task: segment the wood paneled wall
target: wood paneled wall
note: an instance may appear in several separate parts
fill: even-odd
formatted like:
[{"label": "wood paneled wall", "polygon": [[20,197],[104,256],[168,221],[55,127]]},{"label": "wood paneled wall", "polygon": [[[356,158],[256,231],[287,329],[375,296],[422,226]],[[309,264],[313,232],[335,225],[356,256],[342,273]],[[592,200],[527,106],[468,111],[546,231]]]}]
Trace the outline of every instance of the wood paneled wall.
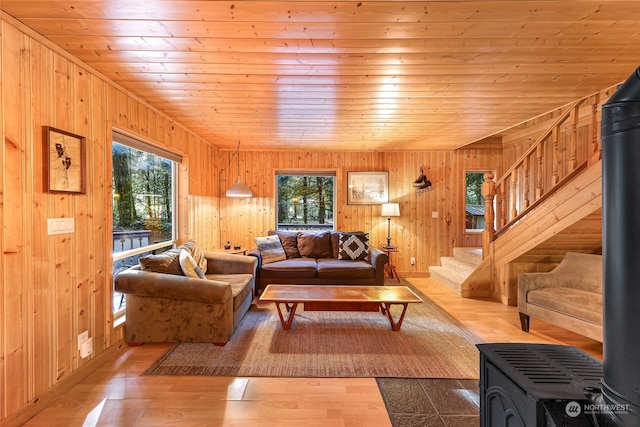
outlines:
[{"label": "wood paneled wall", "polygon": [[[247,199],[220,198],[220,228],[218,236],[210,236],[207,240],[219,247],[227,240],[251,248],[255,237],[262,236],[275,227],[275,172],[279,170],[335,170],[337,175],[335,195],[335,229],[340,230],[362,230],[371,233],[371,243],[377,246],[387,241],[387,219],[380,216],[380,205],[347,205],[347,171],[388,171],[390,201],[400,203],[400,217],[391,219],[391,242],[399,247],[399,252],[393,255],[393,262],[401,274],[427,275],[429,265],[439,265],[441,256],[451,255],[454,246],[480,246],[479,234],[465,234],[464,175],[467,170],[493,169],[499,173],[502,162],[501,150],[477,149],[451,151],[390,152],[241,151],[241,181],[252,188],[254,197]],[[421,166],[433,184],[432,191],[417,193],[411,184],[418,177]],[[237,181],[237,166],[233,165],[221,178],[221,192]],[[217,165],[227,165],[232,152],[220,150]],[[410,265],[411,256],[416,258],[416,265]]]},{"label": "wood paneled wall", "polygon": [[[209,172],[217,150],[211,145],[49,44],[9,17],[1,14],[0,88],[2,140],[0,186],[1,248],[0,269],[0,419],[2,424],[13,425],[39,410],[86,372],[99,366],[102,360],[113,355],[122,345],[122,327],[114,327],[111,312],[111,207],[110,136],[112,125],[140,136],[185,156],[182,168],[181,187],[188,190],[181,203],[183,221],[180,238],[187,237],[188,197],[199,197],[214,203],[217,183]],[[43,128],[45,124],[86,137],[86,194],[47,194],[44,182]],[[47,232],[47,218],[75,218],[75,233],[49,236]],[[94,354],[86,359],[80,358],[77,349],[77,334],[87,329],[94,342]]]}]

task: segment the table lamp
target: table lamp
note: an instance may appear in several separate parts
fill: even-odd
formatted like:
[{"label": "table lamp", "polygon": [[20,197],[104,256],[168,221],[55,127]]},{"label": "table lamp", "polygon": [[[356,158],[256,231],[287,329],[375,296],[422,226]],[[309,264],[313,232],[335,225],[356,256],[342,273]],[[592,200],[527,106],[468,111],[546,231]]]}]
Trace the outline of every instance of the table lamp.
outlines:
[{"label": "table lamp", "polygon": [[386,249],[395,249],[395,247],[390,244],[391,239],[390,232],[391,217],[395,217],[400,216],[399,207],[399,203],[383,203],[381,211],[381,216],[386,216],[388,223],[388,229],[387,244],[383,247]]}]

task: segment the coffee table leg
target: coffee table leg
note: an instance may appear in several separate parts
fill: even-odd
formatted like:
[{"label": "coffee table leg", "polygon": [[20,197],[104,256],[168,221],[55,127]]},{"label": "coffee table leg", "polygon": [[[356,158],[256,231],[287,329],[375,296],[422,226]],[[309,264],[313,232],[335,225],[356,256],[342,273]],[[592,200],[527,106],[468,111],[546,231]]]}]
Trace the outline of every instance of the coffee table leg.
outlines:
[{"label": "coffee table leg", "polygon": [[[298,304],[297,302],[293,303],[283,302],[285,303],[275,302],[283,330],[289,330],[291,326]],[[285,320],[282,312],[280,304],[284,304],[288,313],[289,313],[287,319]]]},{"label": "coffee table leg", "polygon": [[402,303],[403,309],[401,314],[397,322],[394,320],[389,307],[393,304],[387,303],[382,303],[381,306],[383,314],[386,314],[389,320],[393,331],[399,331],[402,325],[403,320],[407,309],[408,303]]}]

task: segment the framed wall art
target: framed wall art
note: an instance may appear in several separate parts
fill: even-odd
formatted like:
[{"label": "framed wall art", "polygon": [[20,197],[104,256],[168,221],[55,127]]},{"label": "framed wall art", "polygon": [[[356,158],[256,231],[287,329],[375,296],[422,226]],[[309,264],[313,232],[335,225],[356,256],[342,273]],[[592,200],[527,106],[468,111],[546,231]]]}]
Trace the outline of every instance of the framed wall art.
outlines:
[{"label": "framed wall art", "polygon": [[43,130],[46,155],[45,154],[46,167],[45,169],[46,187],[49,192],[85,193],[85,138],[78,135],[48,126],[44,126]]},{"label": "framed wall art", "polygon": [[370,205],[387,203],[389,198],[389,176],[388,172],[348,172],[348,192],[347,203],[354,205]]}]

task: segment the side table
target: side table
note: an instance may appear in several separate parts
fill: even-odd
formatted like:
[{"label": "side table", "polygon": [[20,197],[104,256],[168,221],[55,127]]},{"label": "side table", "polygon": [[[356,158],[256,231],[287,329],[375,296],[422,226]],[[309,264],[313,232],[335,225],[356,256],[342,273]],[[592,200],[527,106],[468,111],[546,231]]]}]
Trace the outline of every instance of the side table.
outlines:
[{"label": "side table", "polygon": [[392,253],[397,252],[398,252],[397,247],[386,247],[385,245],[381,245],[381,250],[387,254],[388,258],[387,268],[389,278],[394,278],[394,276],[399,283],[401,281],[396,271],[395,266],[392,262]]},{"label": "side table", "polygon": [[232,248],[228,249],[221,248],[217,249],[216,248],[215,252],[233,254],[237,254],[246,255],[247,251],[247,249],[245,248],[236,249]]}]

